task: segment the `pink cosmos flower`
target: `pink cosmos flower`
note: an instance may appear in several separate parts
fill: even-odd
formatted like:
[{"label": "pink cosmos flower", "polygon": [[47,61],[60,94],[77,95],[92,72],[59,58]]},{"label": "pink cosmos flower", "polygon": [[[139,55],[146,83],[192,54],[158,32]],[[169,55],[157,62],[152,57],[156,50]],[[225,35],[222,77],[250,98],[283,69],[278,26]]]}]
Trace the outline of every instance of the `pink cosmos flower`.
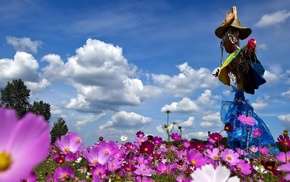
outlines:
[{"label": "pink cosmos flower", "polygon": [[236,148],[236,152],[241,156],[247,156],[248,154],[246,151],[240,148]]},{"label": "pink cosmos flower", "polygon": [[242,160],[241,160],[237,163],[236,167],[237,171],[241,172],[243,175],[247,175],[251,174],[252,170],[251,165],[249,162]]},{"label": "pink cosmos flower", "polygon": [[97,146],[93,146],[90,150],[89,152],[86,150],[83,151],[83,155],[91,165],[96,166],[98,164],[99,164],[103,165],[107,163],[111,156],[106,154],[105,150],[99,150],[101,149]]},{"label": "pink cosmos flower", "polygon": [[280,152],[276,157],[277,160],[284,163],[289,162],[290,162],[290,151],[286,152],[287,153],[283,152]]},{"label": "pink cosmos flower", "polygon": [[209,136],[209,137],[213,142],[214,140],[214,144],[216,142],[220,142],[222,139],[223,138],[221,134],[216,132],[215,133],[211,133]]},{"label": "pink cosmos flower", "polygon": [[259,128],[252,130],[252,135],[253,133],[254,138],[257,138],[261,136],[262,132],[263,131]]},{"label": "pink cosmos flower", "polygon": [[108,171],[113,172],[121,168],[122,166],[123,161],[118,159],[114,159],[114,160],[108,162]]},{"label": "pink cosmos flower", "polygon": [[191,146],[189,141],[187,140],[183,140],[183,147],[185,148],[189,148]]},{"label": "pink cosmos flower", "polygon": [[153,180],[144,176],[136,176],[135,178],[136,182],[153,182]]},{"label": "pink cosmos flower", "polygon": [[265,146],[259,146],[259,152],[264,155],[268,154],[269,152],[267,147]]},{"label": "pink cosmos flower", "polygon": [[258,152],[259,149],[257,149],[259,148],[254,145],[251,145],[253,146],[249,146],[251,147],[249,148],[252,153],[254,153]]},{"label": "pink cosmos flower", "polygon": [[158,174],[164,174],[168,175],[172,172],[174,172],[177,167],[177,165],[175,164],[171,164],[168,162],[159,162],[157,165],[157,170]]},{"label": "pink cosmos flower", "polygon": [[80,148],[81,150],[83,143],[82,145],[82,141],[78,135],[74,133],[68,133],[65,135],[61,136],[61,138],[56,140],[55,144],[59,149],[59,150],[65,154],[71,153],[75,153],[79,151]]},{"label": "pink cosmos flower", "polygon": [[239,156],[239,154],[235,152],[231,149],[225,149],[225,150],[221,152],[220,157],[226,162],[231,165],[235,165],[240,161]]},{"label": "pink cosmos flower", "polygon": [[287,148],[290,148],[290,141],[289,136],[287,136],[279,135],[278,140],[279,143],[283,146]]},{"label": "pink cosmos flower", "polygon": [[172,133],[170,136],[172,140],[176,141],[180,141],[181,140],[181,136],[177,133]]},{"label": "pink cosmos flower", "polygon": [[208,156],[209,157],[214,160],[218,160],[219,158],[219,149],[218,148],[215,148],[211,149],[206,149],[206,152]]},{"label": "pink cosmos flower", "polygon": [[50,134],[49,123],[44,120],[43,116],[37,116],[32,113],[27,113],[23,118],[19,120],[15,111],[11,109],[0,108],[0,124],[1,128],[0,137],[0,181],[21,181],[22,179],[26,179],[36,166],[46,158],[49,153],[50,143]]},{"label": "pink cosmos flower", "polygon": [[162,144],[163,140],[161,137],[156,136],[152,138],[154,139],[152,140],[154,144],[159,146],[160,145]]},{"label": "pink cosmos flower", "polygon": [[288,172],[286,176],[283,178],[288,181],[290,180],[290,172],[289,174],[290,170],[290,163],[285,163],[287,164],[282,164],[282,165],[278,167],[278,169],[284,171]]},{"label": "pink cosmos flower", "polygon": [[253,126],[255,125],[255,122],[252,117],[244,115],[240,115],[238,118],[238,120],[242,122],[242,123],[246,125]]},{"label": "pink cosmos flower", "polygon": [[209,162],[209,159],[208,158],[203,156],[202,153],[194,151],[195,150],[191,150],[188,152],[188,156],[187,157],[190,164],[191,165],[195,168],[200,168],[204,165]]},{"label": "pink cosmos flower", "polygon": [[141,164],[139,165],[135,165],[136,169],[134,172],[135,174],[145,176],[150,176],[155,172],[149,165]]},{"label": "pink cosmos flower", "polygon": [[210,164],[206,164],[200,169],[198,169],[191,174],[191,178],[192,177],[194,182],[240,182],[240,180],[237,176],[231,177],[230,178],[231,171],[227,168],[224,166],[219,165],[217,168],[214,168],[214,166]]},{"label": "pink cosmos flower", "polygon": [[69,166],[62,166],[57,168],[56,168],[54,172],[53,177],[55,181],[64,182],[69,180],[73,178],[74,177],[73,170],[74,169],[67,167]]}]

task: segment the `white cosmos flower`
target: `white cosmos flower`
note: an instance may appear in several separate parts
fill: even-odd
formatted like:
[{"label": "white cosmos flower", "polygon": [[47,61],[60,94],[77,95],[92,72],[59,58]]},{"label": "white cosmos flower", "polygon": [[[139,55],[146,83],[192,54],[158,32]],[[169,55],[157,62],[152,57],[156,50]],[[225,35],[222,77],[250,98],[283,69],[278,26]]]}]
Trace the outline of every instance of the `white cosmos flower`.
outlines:
[{"label": "white cosmos flower", "polygon": [[121,141],[123,142],[127,141],[127,136],[126,135],[122,135],[120,138]]},{"label": "white cosmos flower", "polygon": [[202,165],[201,169],[196,169],[191,175],[192,179],[193,178],[192,182],[240,182],[240,179],[236,176],[229,178],[231,172],[227,167],[220,165],[215,169],[213,165],[209,164],[207,164],[203,166]]}]

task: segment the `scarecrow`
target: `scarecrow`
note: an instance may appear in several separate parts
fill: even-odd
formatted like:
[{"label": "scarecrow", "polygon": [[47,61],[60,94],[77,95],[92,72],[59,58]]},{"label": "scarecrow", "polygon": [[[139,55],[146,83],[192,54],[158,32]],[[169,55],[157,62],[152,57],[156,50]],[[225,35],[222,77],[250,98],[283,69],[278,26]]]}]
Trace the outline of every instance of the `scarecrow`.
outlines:
[{"label": "scarecrow", "polygon": [[[245,39],[252,33],[251,29],[241,25],[238,19],[236,6],[232,6],[232,12],[227,13],[225,19],[222,23],[215,31],[216,36],[221,39],[220,48],[221,46],[221,66],[214,75],[224,84],[232,87],[235,94],[234,101],[223,101],[221,109],[221,119],[225,124],[225,129],[228,135],[228,141],[229,147],[233,149],[240,148],[249,152],[249,148],[252,146],[260,146],[267,147],[270,153],[277,154],[279,151],[273,138],[268,128],[261,118],[255,113],[253,108],[245,98],[243,93],[253,94],[262,84],[267,83],[263,76],[265,70],[256,55],[256,41],[254,38],[250,38],[246,44],[242,47],[240,47],[240,41]],[[223,61],[223,54],[224,50],[230,55]]]}]

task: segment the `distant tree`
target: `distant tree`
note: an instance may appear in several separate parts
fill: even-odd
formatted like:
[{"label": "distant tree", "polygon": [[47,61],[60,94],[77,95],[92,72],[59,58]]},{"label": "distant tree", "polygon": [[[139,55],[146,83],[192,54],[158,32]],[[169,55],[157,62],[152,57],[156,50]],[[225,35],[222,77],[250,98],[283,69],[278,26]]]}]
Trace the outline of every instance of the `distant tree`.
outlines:
[{"label": "distant tree", "polygon": [[29,111],[30,111],[37,115],[43,115],[47,122],[48,120],[49,122],[49,120],[51,116],[50,108],[50,104],[46,103],[42,102],[44,101],[35,102],[35,100],[31,106],[30,104]]},{"label": "distant tree", "polygon": [[30,90],[29,90],[21,79],[17,79],[19,80],[14,80],[10,83],[9,81],[4,89],[1,89],[1,106],[9,108],[15,109],[17,113],[19,118],[22,118],[27,112],[29,108],[29,102]]},{"label": "distant tree", "polygon": [[59,118],[57,122],[55,123],[54,124],[50,133],[51,135],[51,143],[53,143],[59,138],[64,135],[68,132],[68,128],[64,119],[63,118]]}]

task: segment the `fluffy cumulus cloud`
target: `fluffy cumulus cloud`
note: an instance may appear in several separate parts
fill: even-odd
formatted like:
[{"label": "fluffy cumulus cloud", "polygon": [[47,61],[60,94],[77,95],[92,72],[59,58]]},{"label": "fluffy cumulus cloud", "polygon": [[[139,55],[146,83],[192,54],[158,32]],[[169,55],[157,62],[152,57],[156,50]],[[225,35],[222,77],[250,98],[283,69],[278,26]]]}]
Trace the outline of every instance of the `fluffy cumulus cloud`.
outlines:
[{"label": "fluffy cumulus cloud", "polygon": [[283,23],[284,22],[290,17],[290,11],[284,10],[280,10],[273,13],[264,15],[263,15],[259,21],[255,24],[255,26],[260,27],[264,27],[271,26]]},{"label": "fluffy cumulus cloud", "polygon": [[265,70],[264,77],[266,79],[267,83],[267,85],[272,85],[278,82],[279,80],[279,76],[269,71]]},{"label": "fluffy cumulus cloud", "polygon": [[40,41],[33,41],[29,38],[23,37],[24,38],[20,38],[8,36],[6,38],[8,44],[9,44],[17,51],[21,51],[33,53],[37,53],[37,49],[42,45],[42,42]]},{"label": "fluffy cumulus cloud", "polygon": [[143,116],[133,112],[120,111],[113,115],[109,121],[99,127],[99,129],[103,130],[108,128],[131,129],[129,128],[141,129],[145,127],[150,123],[151,123],[151,118]]},{"label": "fluffy cumulus cloud", "polygon": [[269,104],[266,102],[270,98],[269,95],[266,94],[262,95],[263,96],[257,98],[255,102],[251,104],[255,110],[263,109],[268,107]]},{"label": "fluffy cumulus cloud", "polygon": [[40,81],[44,83],[42,84],[49,84],[43,82],[47,82],[44,80],[41,81],[40,77],[37,71],[39,67],[39,65],[37,61],[31,54],[24,52],[16,52],[14,58],[15,59],[9,59],[3,58],[5,59],[0,59],[0,70],[1,68],[0,76],[1,82],[0,80],[1,85],[6,85],[8,80],[9,81],[10,81],[14,79],[22,79],[23,81],[34,82],[38,83]]},{"label": "fluffy cumulus cloud", "polygon": [[197,70],[195,70],[189,66],[187,62],[177,66],[180,72],[178,75],[170,76],[161,74],[157,75],[158,74],[153,74],[151,75],[154,82],[156,84],[164,88],[164,92],[165,91],[172,93],[177,97],[182,97],[187,95],[193,92],[197,89],[204,88],[213,88],[218,86],[218,82],[216,80],[214,76],[213,78],[211,71],[205,68],[201,68]]},{"label": "fluffy cumulus cloud", "polygon": [[220,119],[220,114],[218,111],[217,113],[209,114],[205,116],[202,117],[202,122],[200,124],[201,127],[204,128],[208,129],[209,128],[215,128],[215,130],[218,129],[223,129],[223,124]]},{"label": "fluffy cumulus cloud", "polygon": [[285,114],[287,115],[280,115],[279,114],[278,119],[281,120],[283,125],[284,125],[285,129],[290,130],[290,114]]},{"label": "fluffy cumulus cloud", "polygon": [[200,109],[198,105],[195,101],[193,101],[189,98],[188,97],[184,97],[183,99],[178,102],[173,102],[169,105],[166,104],[165,106],[161,108],[161,111],[164,112],[168,110],[171,112],[184,113],[197,113],[201,110]]},{"label": "fluffy cumulus cloud", "polygon": [[185,97],[181,100],[178,102],[173,102],[170,104],[169,105],[167,104],[163,107],[161,109],[162,112],[164,112],[168,110],[172,112],[183,113],[198,113],[202,112],[202,108],[208,108],[212,107],[215,103],[215,100],[213,99],[218,99],[221,97],[219,96],[213,96],[211,92],[211,90],[207,89],[195,100],[191,100],[190,98],[186,97]]},{"label": "fluffy cumulus cloud", "polygon": [[[145,98],[154,95],[160,94],[161,90],[156,87],[144,85],[141,80],[135,77],[137,67],[128,63],[122,52],[122,48],[98,40],[88,39],[84,45],[76,50],[76,55],[69,57],[66,63],[57,55],[51,54],[44,56],[42,60],[48,62],[47,66],[43,68],[44,75],[53,79],[65,81],[76,89],[79,95],[78,98],[74,98],[68,103],[67,108],[91,112],[92,108],[95,110],[110,110],[117,111],[120,106],[125,105],[130,105],[132,106],[139,105],[143,102]],[[85,107],[80,108],[80,105]]]}]

